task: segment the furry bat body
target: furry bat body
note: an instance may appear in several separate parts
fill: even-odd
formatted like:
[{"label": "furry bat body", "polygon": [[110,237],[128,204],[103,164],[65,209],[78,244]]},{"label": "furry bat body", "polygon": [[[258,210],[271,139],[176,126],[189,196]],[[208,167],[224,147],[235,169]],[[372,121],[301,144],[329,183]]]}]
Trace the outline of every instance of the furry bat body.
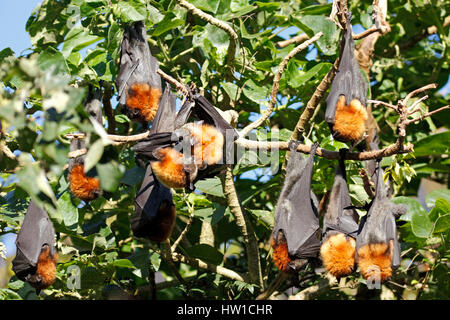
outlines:
[{"label": "furry bat body", "polygon": [[358,230],[358,224],[359,216],[354,208],[350,208],[352,204],[347,184],[344,157],[345,149],[340,149],[341,157],[337,168],[328,206],[323,221],[323,228],[321,252],[321,257],[324,265],[328,272],[337,277],[345,276],[352,272],[355,264],[356,234]]},{"label": "furry bat body", "polygon": [[331,86],[330,92],[327,98],[327,105],[325,119],[329,126],[335,138],[340,141],[355,143],[361,140],[366,130],[366,121],[368,117],[366,107],[366,98],[368,86],[365,79],[362,74],[354,55],[354,41],[352,36],[351,15],[349,12],[347,18],[347,29],[345,35],[345,44],[338,71],[334,80]]},{"label": "furry bat body", "polygon": [[147,36],[144,21],[138,21],[126,28],[121,46],[121,53],[119,71],[115,82],[118,93],[118,98],[121,109],[131,120],[146,124],[154,119],[156,115],[162,92],[161,85],[161,77],[157,74],[158,66],[158,61],[151,54],[147,40]]},{"label": "furry bat body", "polygon": [[54,282],[56,274],[57,254],[54,242],[55,233],[53,225],[46,212],[32,201],[31,201],[16,240],[17,249],[16,256],[13,261],[13,270],[19,279],[27,282],[39,291],[48,287]]},{"label": "furry bat body", "polygon": [[300,153],[295,150],[298,144],[291,142],[290,145],[291,154],[286,171],[286,176],[284,184],[278,200],[275,215],[275,225],[271,235],[270,243],[274,250],[273,255],[273,259],[275,264],[280,271],[286,272],[295,271],[306,260],[317,257],[320,249],[320,232],[317,208],[313,200],[311,193],[311,182],[315,151],[318,147],[318,143],[312,146],[309,158],[304,159]]},{"label": "furry bat body", "polygon": [[382,171],[380,167],[380,161],[378,161],[376,171],[377,176],[376,195],[366,215],[361,219],[360,226],[356,240],[356,249],[357,253],[356,258],[360,271],[366,279],[385,281],[392,275],[392,269],[397,268],[400,264],[400,248],[397,237],[396,218],[407,211],[407,207],[403,205],[396,205],[391,203],[387,195],[387,191],[383,180]]}]

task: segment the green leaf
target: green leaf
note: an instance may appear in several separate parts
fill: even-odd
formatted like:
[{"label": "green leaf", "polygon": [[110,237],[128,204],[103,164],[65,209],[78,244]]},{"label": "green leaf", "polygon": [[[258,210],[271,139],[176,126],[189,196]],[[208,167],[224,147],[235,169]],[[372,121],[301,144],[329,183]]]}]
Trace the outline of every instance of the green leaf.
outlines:
[{"label": "green leaf", "polygon": [[249,210],[251,214],[255,216],[257,220],[262,222],[268,229],[272,229],[274,225],[274,216],[272,212],[271,211],[263,210]]},{"label": "green leaf", "polygon": [[130,260],[126,259],[118,259],[113,262],[113,266],[120,268],[136,269],[136,268]]},{"label": "green leaf", "polygon": [[259,104],[262,100],[266,100],[268,96],[269,92],[269,89],[265,87],[257,85],[253,80],[249,80],[244,87],[243,91],[244,95],[254,102]]},{"label": "green leaf", "polygon": [[323,32],[323,36],[317,41],[315,43],[320,51],[327,56],[336,54],[338,46],[339,32],[335,24],[326,17],[325,16],[307,15],[297,18],[293,18],[295,24],[301,29],[309,36],[311,37],[319,32]]},{"label": "green leaf", "polygon": [[189,2],[199,9],[213,13],[216,13],[219,6],[220,1],[218,0],[190,0]]},{"label": "green leaf", "polygon": [[62,53],[52,47],[48,47],[48,48],[41,52],[38,58],[38,63],[40,67],[43,71],[50,71],[55,74],[69,74],[69,69],[65,59]]},{"label": "green leaf", "polygon": [[78,215],[78,210],[76,206],[74,206],[71,200],[71,196],[69,192],[66,192],[62,194],[62,195],[58,200],[58,206],[63,218],[64,225],[68,228],[75,231],[77,229],[79,216]]},{"label": "green leaf", "polygon": [[222,83],[222,85],[224,89],[232,101],[233,100],[238,100],[240,96],[240,92],[238,95],[239,88],[236,84],[228,82],[224,83]]},{"label": "green leaf", "polygon": [[96,166],[99,176],[101,189],[110,192],[115,192],[118,188],[121,180],[125,172],[125,167],[114,160],[105,164],[97,164]]},{"label": "green leaf", "polygon": [[225,197],[223,190],[222,184],[220,178],[216,177],[214,178],[210,178],[198,181],[195,185],[196,188],[204,193],[223,198]]},{"label": "green leaf", "polygon": [[150,262],[152,266],[154,271],[157,272],[159,269],[161,261],[162,260],[160,254],[159,254],[155,252],[151,252],[150,255]]},{"label": "green leaf", "polygon": [[420,203],[413,199],[407,197],[401,196],[400,197],[396,197],[391,199],[391,203],[392,202],[396,204],[404,204],[408,206],[408,210],[406,214],[400,216],[399,220],[407,221],[411,221],[413,215],[424,216],[422,215],[427,215],[427,213]]},{"label": "green leaf", "polygon": [[220,265],[222,262],[223,258],[223,254],[213,247],[210,246],[206,244],[199,244],[190,247],[186,249],[187,254],[193,258],[197,258],[202,260],[213,264]]},{"label": "green leaf", "polygon": [[[448,142],[450,139],[450,130],[445,132],[439,133],[433,135],[429,135],[425,138],[421,139],[414,143],[414,151],[413,155],[416,157],[427,157],[433,155],[440,156],[444,154],[449,154],[450,146]],[[411,155],[406,157],[409,158],[413,156]]]},{"label": "green leaf", "polygon": [[436,200],[440,198],[444,199],[448,202],[450,202],[450,190],[448,189],[442,189],[438,190],[434,190],[427,194],[426,199],[426,203],[427,207],[431,208],[435,206],[435,204]]},{"label": "green leaf", "polygon": [[71,29],[68,33],[65,38],[64,43],[62,50],[62,55],[66,58],[72,53],[80,50],[102,39],[101,37],[90,35],[88,30],[80,26],[78,26]]},{"label": "green leaf", "polygon": [[113,12],[116,17],[120,19],[124,22],[133,22],[140,21],[145,19],[145,13],[140,12],[133,6],[131,2],[119,1],[118,3],[113,5]]},{"label": "green leaf", "polygon": [[450,213],[441,216],[436,220],[434,228],[433,233],[440,233],[444,232],[448,229],[450,228]]},{"label": "green leaf", "polygon": [[174,13],[170,12],[165,15],[163,20],[159,22],[154,30],[153,29],[152,35],[155,36],[159,36],[164,33],[168,31],[176,28],[179,26],[184,24],[184,20],[177,18]]},{"label": "green leaf", "polygon": [[312,68],[305,72],[300,70],[290,77],[289,82],[289,83],[292,87],[297,88],[303,85],[312,78],[316,76],[320,77],[324,74],[328,73],[332,66],[332,64],[330,63],[319,63]]},{"label": "green leaf", "polygon": [[103,155],[104,147],[103,143],[101,139],[98,140],[94,142],[94,143],[89,149],[86,156],[84,164],[84,171],[87,172],[93,168],[99,161]]},{"label": "green leaf", "polygon": [[411,227],[413,232],[416,237],[423,238],[428,238],[431,234],[433,231],[434,225],[430,220],[427,213],[426,212],[424,213],[414,212],[411,218]]}]

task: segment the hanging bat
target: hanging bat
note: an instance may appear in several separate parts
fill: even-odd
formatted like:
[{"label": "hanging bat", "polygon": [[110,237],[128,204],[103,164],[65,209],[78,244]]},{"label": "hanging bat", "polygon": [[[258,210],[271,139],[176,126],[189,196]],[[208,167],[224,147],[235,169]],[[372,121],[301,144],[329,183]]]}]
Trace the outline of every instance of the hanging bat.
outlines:
[{"label": "hanging bat", "polygon": [[304,264],[306,260],[317,257],[320,249],[320,229],[317,208],[313,201],[311,193],[311,183],[314,157],[318,144],[312,146],[309,158],[304,159],[300,153],[296,151],[299,142],[290,141],[290,147],[291,154],[286,170],[286,177],[277,203],[275,215],[275,225],[271,235],[270,243],[273,249],[273,259],[275,264],[280,271],[289,272],[294,271]]},{"label": "hanging bat", "polygon": [[[155,157],[152,164],[146,163],[146,171],[143,183],[135,199],[135,213],[131,220],[131,227],[135,236],[148,238],[153,241],[162,242],[168,239],[173,228],[176,218],[176,211],[172,196],[171,190],[159,181],[157,177],[162,177],[162,175],[167,173],[167,168],[164,168],[159,165],[168,159],[158,160]],[[155,142],[150,139],[154,136],[164,132],[173,132],[175,127],[175,96],[170,93],[170,86],[166,86],[156,115],[151,127],[149,142],[154,144],[147,144],[146,150],[151,149],[150,154],[154,153],[160,148],[174,150],[173,148],[169,147],[171,143],[171,137],[167,135],[165,144],[161,144],[165,140],[160,138]],[[170,172],[176,176],[181,174],[178,172]],[[154,167],[159,174],[154,174],[153,169]],[[173,180],[169,177],[166,182]]]},{"label": "hanging bat", "polygon": [[[237,137],[235,130],[223,118],[213,105],[195,90],[182,106],[175,119],[175,130],[171,132],[162,132],[152,135],[135,145],[133,149],[152,162],[152,168],[159,181],[168,187],[175,188],[182,188],[186,187],[192,190],[195,181],[212,176],[221,168],[224,151],[233,148],[233,142]],[[200,121],[187,123],[192,115],[195,120]],[[225,142],[225,137],[232,137]]]},{"label": "hanging bat", "polygon": [[[197,162],[198,169],[196,181],[216,175],[223,167],[223,160],[232,158],[234,147],[234,140],[238,138],[238,135],[234,128],[226,121],[216,109],[204,96],[200,94],[197,87],[190,91],[190,95],[178,113],[175,122],[176,128],[187,128],[190,134],[190,139],[193,149],[194,157]],[[200,122],[195,124],[189,123],[185,125],[191,117]]]},{"label": "hanging bat", "polygon": [[376,171],[377,177],[376,194],[367,213],[361,220],[360,225],[356,239],[356,260],[359,267],[360,271],[365,279],[384,282],[391,276],[393,268],[397,268],[400,264],[400,248],[398,240],[396,225],[396,218],[402,214],[406,213],[407,209],[406,205],[396,205],[390,202],[384,182],[380,165],[381,160],[378,160]]},{"label": "hanging bat", "polygon": [[326,101],[327,103],[325,118],[335,139],[341,141],[355,143],[359,142],[363,137],[366,130],[366,121],[368,117],[366,107],[366,98],[368,86],[365,79],[361,73],[359,66],[354,55],[354,41],[352,36],[351,13],[347,12],[347,29],[345,35],[345,43],[338,71],[332,83],[330,91]]},{"label": "hanging bat", "polygon": [[[86,202],[96,199],[100,195],[102,194],[100,187],[100,181],[96,176],[98,175],[94,167],[86,173],[84,171],[84,163],[86,155],[83,155],[74,157],[69,159],[69,178],[70,190],[74,196]],[[97,122],[103,126],[101,95],[101,90],[94,90],[90,87],[87,99],[85,104],[85,108],[88,112]],[[85,143],[83,139],[74,138],[71,142],[70,147],[70,152],[72,153],[85,148]]]},{"label": "hanging bat", "polygon": [[341,277],[352,273],[355,264],[356,236],[359,227],[358,224],[359,217],[355,209],[353,208],[347,184],[344,155],[347,149],[341,149],[339,163],[337,168],[328,206],[324,217],[322,231],[323,229],[322,237],[321,256],[323,264],[327,271],[336,277]]},{"label": "hanging bat", "polygon": [[183,155],[183,140],[189,140],[186,136],[186,130],[175,130],[175,97],[170,94],[170,86],[166,86],[163,96],[161,100],[160,108],[164,109],[160,112],[158,111],[148,137],[137,143],[133,148],[139,158],[145,161],[150,161],[153,172],[160,182],[168,188],[182,188],[192,183],[196,176],[197,168],[194,162],[191,161],[191,155]]},{"label": "hanging bat", "polygon": [[152,56],[150,50],[147,40],[146,30],[144,21],[138,21],[126,28],[121,46],[121,54],[118,74],[115,82],[118,93],[118,98],[121,109],[131,120],[146,124],[154,119],[157,111],[162,92],[161,85],[161,77],[156,73],[159,67],[157,59]]},{"label": "hanging bat", "polygon": [[53,225],[46,212],[33,201],[31,201],[28,208],[16,240],[17,249],[15,258],[12,262],[13,270],[18,278],[23,281],[30,283],[38,292],[52,285],[55,279],[58,255],[54,243],[55,233]]}]

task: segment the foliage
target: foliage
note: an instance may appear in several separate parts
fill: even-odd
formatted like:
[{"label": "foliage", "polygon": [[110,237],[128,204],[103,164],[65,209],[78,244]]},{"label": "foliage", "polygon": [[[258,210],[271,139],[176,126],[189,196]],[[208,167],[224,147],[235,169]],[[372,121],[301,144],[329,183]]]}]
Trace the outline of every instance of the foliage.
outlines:
[{"label": "foliage", "polygon": [[[134,198],[143,178],[143,170],[135,164],[131,145],[110,146],[103,129],[93,125],[83,107],[87,85],[113,84],[116,75],[123,31],[127,23],[145,19],[151,50],[162,70],[187,84],[192,82],[204,90],[205,97],[221,110],[235,109],[239,114],[237,128],[242,128],[258,117],[267,106],[274,76],[281,61],[295,45],[280,48],[274,44],[282,39],[280,31],[288,29],[290,37],[305,32],[309,37],[321,30],[325,35],[313,46],[291,59],[281,79],[276,111],[265,125],[271,134],[279,134],[279,140],[287,141],[306,103],[337,57],[340,31],[328,18],[332,5],[323,0],[315,1],[189,0],[200,9],[233,26],[239,36],[235,58],[226,57],[230,40],[226,32],[193,15],[173,1],[133,0],[44,0],[33,12],[26,25],[32,44],[30,53],[17,57],[9,47],[0,51],[0,117],[5,145],[17,155],[16,159],[0,156],[0,232],[18,231],[30,198],[46,206],[58,234],[58,249],[60,256],[56,282],[42,295],[47,299],[97,299],[134,296],[141,299],[149,296],[149,270],[158,271],[167,280],[175,280],[172,268],[155,250],[154,244],[132,237],[130,219],[134,211]],[[346,285],[323,293],[318,298],[361,298],[424,299],[449,298],[448,259],[450,191],[445,189],[429,193],[426,197],[428,212],[414,198],[422,178],[432,179],[448,187],[450,167],[448,142],[450,113],[444,112],[408,127],[407,141],[416,145],[412,155],[388,157],[383,160],[387,175],[394,182],[395,202],[408,204],[409,212],[399,220],[403,255],[401,267],[380,290],[368,290],[358,273],[345,278]],[[371,98],[395,103],[409,92],[431,82],[436,82],[441,89],[449,78],[449,28],[442,23],[449,13],[444,1],[395,1],[389,1],[389,21],[392,30],[377,42],[371,72]],[[198,182],[196,192],[188,195],[178,190],[174,195],[178,216],[172,240],[177,239],[193,209],[194,219],[185,241],[180,244],[181,253],[243,273],[248,271],[244,241],[228,208],[219,177]],[[273,225],[273,216],[282,181],[281,166],[286,155],[282,150],[275,158],[261,159],[257,164],[244,161],[256,155],[249,150],[234,168],[237,193],[258,239],[264,280],[268,285],[279,273],[271,261],[268,239]],[[257,297],[259,287],[176,262],[176,269],[187,282],[157,291],[159,299],[249,299]],[[86,132],[90,161],[98,170],[102,188],[107,191],[103,196],[87,204],[71,196],[67,179],[67,158],[69,142],[64,135],[76,131]],[[336,162],[318,157],[315,165],[313,188],[319,199],[331,188]],[[385,146],[395,142],[397,113],[379,106],[372,111],[380,128],[381,145]],[[324,119],[324,101],[314,119],[310,140],[320,142],[322,148],[337,150],[345,145],[333,140]],[[369,200],[358,173],[363,163],[348,160],[348,180],[354,205],[362,205]],[[0,289],[0,299],[37,299],[33,289],[13,276],[7,288]],[[370,1],[352,1],[349,7],[353,15],[352,24],[370,28],[372,8]],[[116,107],[114,111],[118,136],[141,132],[146,128],[132,123]],[[324,276],[319,269],[315,274],[309,266],[298,279],[284,285],[302,289],[317,283]],[[429,91],[430,98],[419,106],[424,110],[433,110],[448,103],[448,97]],[[78,266],[81,271],[81,289],[70,290],[67,286],[69,266]],[[214,246],[199,243],[203,222],[211,223],[214,235]],[[438,33],[428,37],[421,35],[430,26],[437,26]],[[269,136],[257,133],[257,139],[264,141]]]}]

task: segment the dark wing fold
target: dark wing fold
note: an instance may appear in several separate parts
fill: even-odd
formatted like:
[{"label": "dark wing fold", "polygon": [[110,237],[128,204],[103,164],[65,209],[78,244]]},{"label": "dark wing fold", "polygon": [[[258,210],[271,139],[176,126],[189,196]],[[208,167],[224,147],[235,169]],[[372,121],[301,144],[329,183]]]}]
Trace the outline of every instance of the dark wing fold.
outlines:
[{"label": "dark wing fold", "polygon": [[341,59],[338,71],[332,83],[330,91],[326,101],[327,105],[325,116],[326,122],[331,125],[333,125],[337,103],[340,95],[345,95],[347,105],[354,99],[358,99],[365,107],[368,86],[361,72],[354,55],[354,41],[352,36],[351,15],[349,12],[347,18],[347,29],[344,36],[345,38],[344,50]]},{"label": "dark wing fold", "polygon": [[400,247],[398,242],[398,238],[396,224],[396,217],[400,214],[404,214],[407,210],[406,206],[393,204],[388,197],[386,187],[383,180],[383,170],[381,170],[380,164],[381,160],[378,159],[376,169],[377,180],[376,189],[376,195],[369,209],[365,218],[361,220],[359,231],[356,240],[356,245],[357,249],[364,245],[376,243],[382,243],[389,244],[392,240],[393,248],[392,265],[394,268],[399,266],[400,262]]},{"label": "dark wing fold", "polygon": [[313,200],[311,197],[311,183],[315,151],[317,150],[318,144],[312,146],[309,158],[304,159],[301,154],[291,147],[291,155],[288,162],[285,181],[277,204],[277,208],[275,214],[275,226],[272,235],[273,239],[277,239],[278,232],[282,231],[286,239],[289,253],[292,259],[297,258],[310,258],[317,257],[320,247],[320,234],[319,222],[317,212],[313,207]]},{"label": "dark wing fold", "polygon": [[127,93],[128,89],[132,84],[141,83],[147,84],[153,88],[159,88],[161,91],[161,77],[156,73],[159,67],[157,59],[152,56],[150,50],[147,40],[147,36],[144,21],[138,21],[127,27],[125,30],[121,46],[121,52],[119,70],[115,83],[118,91],[118,99],[120,105],[126,105]]},{"label": "dark wing fold", "polygon": [[135,211],[131,221],[131,227],[134,235],[138,237],[145,237],[152,233],[154,228],[153,226],[157,217],[158,211],[162,202],[166,201],[168,204],[173,205],[173,199],[171,191],[157,180],[153,173],[150,165],[148,165],[146,171],[144,179],[140,189],[135,199]]},{"label": "dark wing fold", "polygon": [[328,232],[332,230],[336,231],[355,237],[358,230],[358,215],[355,209],[353,208],[346,180],[346,175],[345,162],[341,156],[336,172],[333,186],[331,192],[329,203],[324,217],[323,226],[323,234],[325,239]]},{"label": "dark wing fold", "polygon": [[55,246],[54,241],[55,233],[52,221],[50,219],[46,211],[41,208],[33,201],[31,201],[25,216],[20,230],[17,236],[16,242],[17,250],[15,259],[12,262],[13,270],[19,278],[24,281],[26,276],[34,273],[42,247],[47,244],[50,248],[52,256],[55,252]]}]

